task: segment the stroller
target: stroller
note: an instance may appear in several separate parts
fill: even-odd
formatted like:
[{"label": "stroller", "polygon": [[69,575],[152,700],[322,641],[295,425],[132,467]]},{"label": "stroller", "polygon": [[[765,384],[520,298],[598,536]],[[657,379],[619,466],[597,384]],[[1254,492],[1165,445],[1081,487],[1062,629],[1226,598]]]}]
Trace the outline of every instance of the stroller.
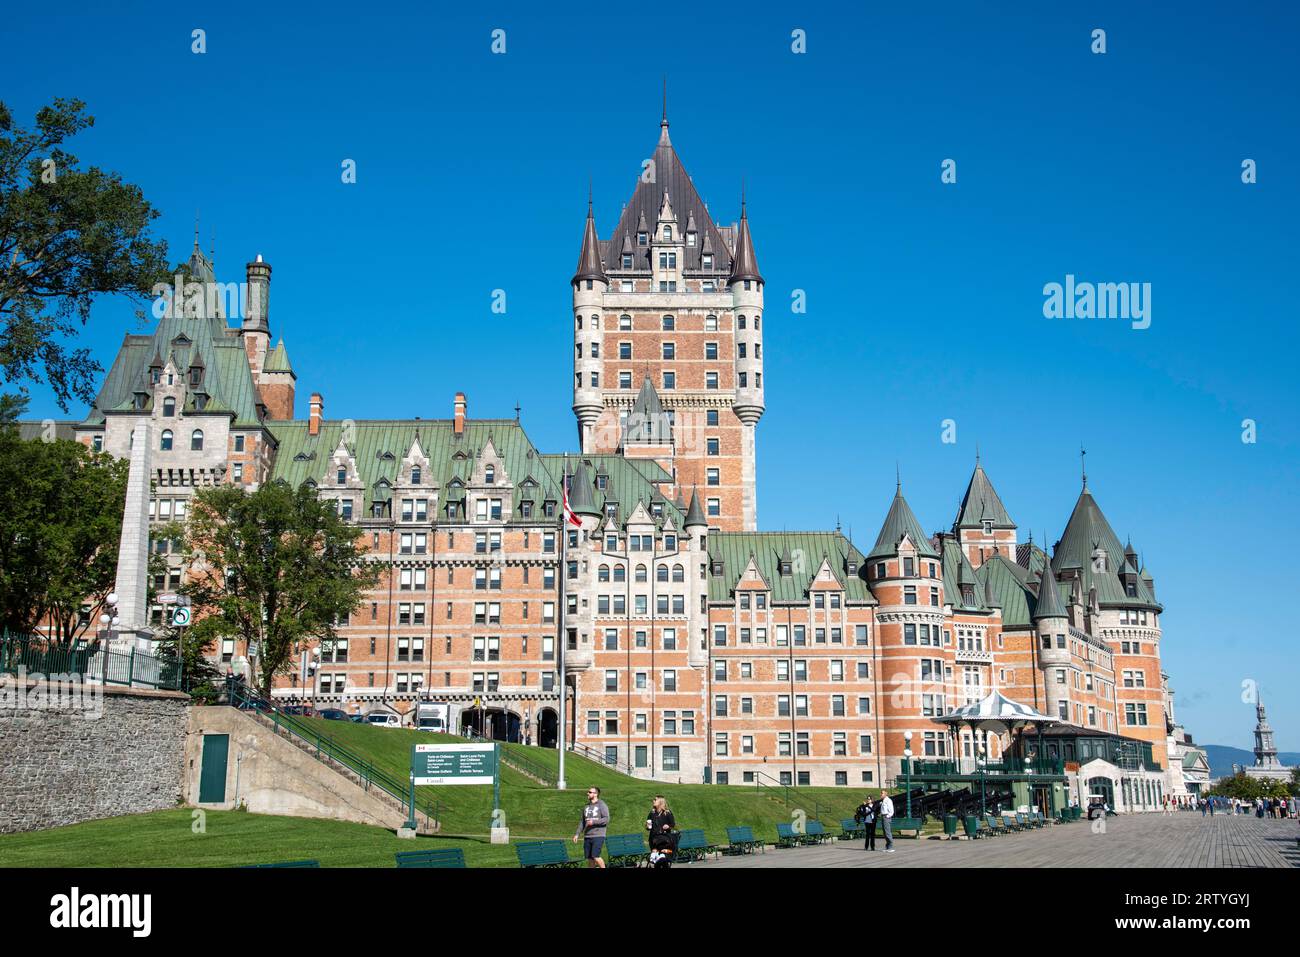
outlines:
[{"label": "stroller", "polygon": [[680,831],[672,830],[665,835],[660,835],[652,838],[650,854],[647,863],[647,867],[666,869],[670,868],[676,855],[678,843],[680,839]]}]

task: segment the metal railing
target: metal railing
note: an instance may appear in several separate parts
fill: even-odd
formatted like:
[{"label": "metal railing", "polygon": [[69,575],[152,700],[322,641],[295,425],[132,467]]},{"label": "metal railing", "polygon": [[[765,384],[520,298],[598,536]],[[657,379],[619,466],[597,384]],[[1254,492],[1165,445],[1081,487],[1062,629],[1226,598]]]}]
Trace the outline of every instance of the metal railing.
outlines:
[{"label": "metal railing", "polygon": [[30,675],[60,676],[109,684],[167,690],[180,690],[180,665],[174,658],[163,658],[131,648],[124,650],[114,650],[100,642],[77,641],[67,644],[39,636],[0,636],[0,673],[18,674],[21,669]]},{"label": "metal railing", "polygon": [[[754,771],[756,790],[776,793],[787,807],[801,807],[807,810],[811,810],[811,820],[822,820],[823,813],[832,810],[829,806],[823,805],[811,796],[801,792],[794,786],[785,784],[761,771]],[[763,783],[765,777],[771,784]]]},{"label": "metal railing", "polygon": [[[241,710],[255,711],[271,722],[277,731],[282,730],[307,746],[306,750],[323,763],[333,762],[342,766],[357,776],[364,789],[376,788],[395,799],[404,808],[409,806],[409,780],[400,780],[361,755],[292,715],[286,713],[273,702],[242,682],[228,679],[225,689],[230,705]],[[444,805],[439,801],[422,801],[417,797],[415,802],[416,810],[422,813],[432,822],[439,822]]]},{"label": "metal railing", "polygon": [[635,776],[634,769],[630,763],[620,762],[616,759],[612,760],[605,754],[587,746],[572,741],[569,748],[573,752],[628,776]]}]

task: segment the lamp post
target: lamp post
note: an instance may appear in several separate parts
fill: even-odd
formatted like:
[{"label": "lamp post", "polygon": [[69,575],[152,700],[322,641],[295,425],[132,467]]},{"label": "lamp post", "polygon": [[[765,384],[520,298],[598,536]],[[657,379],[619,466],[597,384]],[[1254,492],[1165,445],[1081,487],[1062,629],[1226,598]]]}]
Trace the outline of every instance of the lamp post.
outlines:
[{"label": "lamp post", "polygon": [[910,729],[904,732],[905,748],[903,752],[905,764],[906,812],[908,818],[912,818],[910,801],[911,797],[910,778],[912,751],[910,746],[913,733]]},{"label": "lamp post", "polygon": [[985,749],[983,744],[978,745],[978,756],[977,763],[980,771],[981,787],[981,817],[986,816],[986,797],[985,786],[986,772]]}]

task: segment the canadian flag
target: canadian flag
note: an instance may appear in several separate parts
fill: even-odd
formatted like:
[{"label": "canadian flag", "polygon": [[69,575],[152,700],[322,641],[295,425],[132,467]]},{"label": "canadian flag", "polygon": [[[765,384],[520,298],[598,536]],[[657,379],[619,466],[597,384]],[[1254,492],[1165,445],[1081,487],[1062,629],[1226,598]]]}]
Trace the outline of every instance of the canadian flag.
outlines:
[{"label": "canadian flag", "polygon": [[563,506],[566,519],[573,526],[581,528],[582,523],[581,520],[571,508],[569,504],[568,487],[568,479],[566,478],[563,489]]}]

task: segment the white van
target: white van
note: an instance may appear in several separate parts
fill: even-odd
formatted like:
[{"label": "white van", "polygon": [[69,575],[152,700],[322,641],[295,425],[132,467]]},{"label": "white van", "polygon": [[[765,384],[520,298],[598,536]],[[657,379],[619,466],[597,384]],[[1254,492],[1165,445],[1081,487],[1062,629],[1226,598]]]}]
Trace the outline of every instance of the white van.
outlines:
[{"label": "white van", "polygon": [[397,715],[389,712],[377,711],[367,715],[365,719],[366,723],[382,727],[400,727],[400,720]]}]

